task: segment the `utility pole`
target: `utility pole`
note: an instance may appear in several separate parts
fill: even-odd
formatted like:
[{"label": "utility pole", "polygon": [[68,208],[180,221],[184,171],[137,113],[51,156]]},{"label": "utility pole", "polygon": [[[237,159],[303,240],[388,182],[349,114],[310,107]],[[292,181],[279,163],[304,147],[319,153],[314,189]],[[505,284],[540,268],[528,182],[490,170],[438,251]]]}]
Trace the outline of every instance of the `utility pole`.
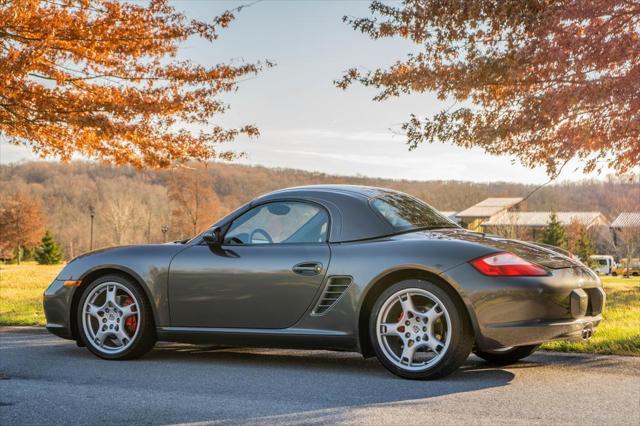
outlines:
[{"label": "utility pole", "polygon": [[166,244],[167,238],[166,240],[166,235],[168,231],[169,228],[168,225],[164,224],[166,225],[162,225],[161,229],[163,236],[163,242],[165,242]]},{"label": "utility pole", "polygon": [[94,218],[96,213],[95,209],[93,205],[92,204],[89,208],[90,220],[90,251],[94,250],[93,249],[94,237]]}]

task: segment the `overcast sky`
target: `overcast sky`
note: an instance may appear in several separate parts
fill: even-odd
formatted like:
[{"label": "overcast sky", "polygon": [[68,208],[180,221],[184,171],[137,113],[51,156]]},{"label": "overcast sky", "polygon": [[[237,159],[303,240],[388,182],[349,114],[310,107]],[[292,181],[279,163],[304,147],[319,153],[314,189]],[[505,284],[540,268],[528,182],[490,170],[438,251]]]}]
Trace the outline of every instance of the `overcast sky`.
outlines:
[{"label": "overcast sky", "polygon": [[[424,145],[411,153],[407,149],[404,136],[397,132],[399,126],[412,112],[422,115],[435,113],[445,105],[429,94],[413,95],[380,103],[372,101],[375,90],[354,86],[344,92],[333,85],[333,80],[341,77],[343,71],[352,66],[370,69],[391,64],[416,48],[401,39],[374,41],[348,27],[341,19],[343,15],[368,16],[368,1],[263,1],[242,10],[230,28],[222,32],[219,40],[211,44],[201,40],[190,40],[181,51],[181,55],[205,64],[234,60],[253,61],[267,59],[278,64],[241,84],[238,91],[225,97],[232,109],[216,122],[228,126],[256,124],[261,132],[261,138],[251,142],[241,140],[233,146],[249,155],[240,162],[270,166],[290,167],[337,174],[420,180],[443,179],[482,181],[513,181],[535,183],[546,181],[545,169],[526,169],[510,158],[490,156],[478,149],[468,150],[444,144]],[[224,10],[250,1],[238,2],[182,0],[175,2],[176,7],[191,17],[206,19],[216,16]],[[0,161],[4,163],[35,158],[26,148],[10,146],[3,142],[0,146]],[[587,177],[576,171],[574,166],[565,168],[560,180],[575,180]]]}]

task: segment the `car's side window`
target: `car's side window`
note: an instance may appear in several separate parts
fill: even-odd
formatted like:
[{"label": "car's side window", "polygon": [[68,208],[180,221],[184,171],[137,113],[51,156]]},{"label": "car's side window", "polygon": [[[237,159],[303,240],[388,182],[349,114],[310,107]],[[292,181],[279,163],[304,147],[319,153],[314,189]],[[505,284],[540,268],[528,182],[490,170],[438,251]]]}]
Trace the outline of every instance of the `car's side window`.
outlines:
[{"label": "car's side window", "polygon": [[240,245],[245,244],[277,244],[300,243],[317,243],[326,241],[329,221],[328,215],[324,209],[313,204],[293,201],[275,202],[255,207],[239,217],[232,223],[224,238],[224,243]]}]

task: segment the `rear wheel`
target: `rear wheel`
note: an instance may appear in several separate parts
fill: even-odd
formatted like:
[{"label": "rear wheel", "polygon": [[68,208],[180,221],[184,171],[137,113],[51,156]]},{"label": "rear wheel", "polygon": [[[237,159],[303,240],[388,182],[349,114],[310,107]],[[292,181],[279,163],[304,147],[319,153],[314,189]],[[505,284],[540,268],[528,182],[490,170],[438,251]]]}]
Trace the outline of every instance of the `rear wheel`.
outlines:
[{"label": "rear wheel", "polygon": [[490,363],[498,365],[505,365],[515,363],[524,358],[529,356],[538,349],[539,345],[530,345],[524,346],[514,347],[496,350],[476,351],[474,353],[481,358]]},{"label": "rear wheel", "polygon": [[457,369],[468,358],[473,342],[471,328],[457,305],[445,290],[435,284],[422,280],[406,280],[393,285],[383,292],[373,306],[369,323],[373,347],[379,360],[388,370],[401,377],[413,379],[432,379],[445,376]]},{"label": "rear wheel", "polygon": [[136,358],[143,355],[151,349],[155,343],[155,335],[151,308],[139,287],[123,276],[115,275],[109,275],[97,279],[85,288],[78,307],[77,317],[79,334],[83,344],[93,353],[102,358],[115,360]]}]

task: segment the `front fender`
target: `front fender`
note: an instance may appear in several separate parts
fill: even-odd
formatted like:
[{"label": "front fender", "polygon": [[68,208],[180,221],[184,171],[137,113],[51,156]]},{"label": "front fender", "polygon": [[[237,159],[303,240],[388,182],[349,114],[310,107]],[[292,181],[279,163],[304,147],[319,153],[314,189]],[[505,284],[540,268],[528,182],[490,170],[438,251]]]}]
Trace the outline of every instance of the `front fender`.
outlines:
[{"label": "front fender", "polygon": [[56,279],[57,281],[72,280],[82,281],[82,287],[102,273],[116,273],[120,272],[130,276],[142,287],[150,301],[157,327],[170,325],[168,293],[168,280],[169,266],[173,257],[188,246],[177,244],[163,244],[159,245],[128,246],[102,250],[78,257],[65,266]]}]

